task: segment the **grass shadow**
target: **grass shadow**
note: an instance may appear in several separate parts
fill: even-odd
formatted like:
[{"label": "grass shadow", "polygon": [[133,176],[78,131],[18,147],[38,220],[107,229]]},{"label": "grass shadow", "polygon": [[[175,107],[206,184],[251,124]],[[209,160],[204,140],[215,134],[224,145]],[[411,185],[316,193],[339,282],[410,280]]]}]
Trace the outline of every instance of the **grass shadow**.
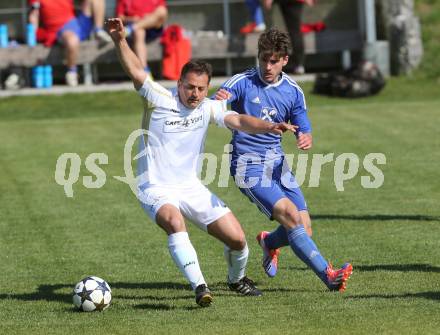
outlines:
[{"label": "grass shadow", "polygon": [[[51,285],[45,284],[40,285],[35,292],[27,293],[0,293],[0,300],[11,299],[25,301],[56,301],[72,304],[72,294],[57,292],[59,290],[68,288],[73,290],[74,284],[70,283],[71,284],[55,284]],[[190,291],[190,285],[172,282],[154,282],[138,283],[116,282],[111,284],[111,289],[145,289],[147,290],[151,289],[155,290],[159,289],[168,290],[181,290]],[[149,295],[145,296],[137,296],[134,298],[146,299],[165,300],[169,298]],[[172,299],[186,299],[188,296],[175,297]],[[131,299],[132,297],[113,295],[119,298],[126,298]]]},{"label": "grass shadow", "polygon": [[[194,295],[185,294],[192,291],[188,284],[172,282],[149,282],[141,283],[115,282],[110,285],[113,291],[113,299],[151,300],[152,302],[145,303],[134,306],[133,308],[142,309],[163,310],[163,311],[176,309],[177,308],[166,303],[167,301],[178,300],[190,300],[194,299]],[[53,284],[55,285],[41,284],[35,292],[27,293],[0,293],[0,300],[8,300],[10,299],[24,301],[52,301],[61,302],[72,305],[72,294],[63,293],[56,291],[68,289],[73,290],[74,284]],[[176,290],[175,294],[166,296],[153,295],[149,294],[145,295],[141,294],[137,295],[129,294],[125,292],[118,292],[118,290]],[[219,292],[221,290],[220,285],[226,287],[226,283],[218,283]],[[71,307],[67,312],[74,312],[77,310]],[[216,292],[215,295],[220,296],[225,295],[224,293]],[[182,295],[179,295],[182,291],[186,293]]]},{"label": "grass shadow", "polygon": [[[383,264],[363,265],[353,264],[354,272],[373,272],[377,271],[400,272],[419,272],[436,273],[440,273],[440,267],[427,264],[419,263],[414,263],[410,264]],[[278,268],[289,271],[310,271],[309,267],[291,266],[284,266]]]},{"label": "grass shadow", "polygon": [[429,300],[440,301],[440,291],[428,291],[424,292],[415,293],[393,294],[382,294],[360,295],[356,295],[348,296],[345,298],[354,300],[361,299],[378,299],[376,298],[385,299],[408,299],[421,298]]},{"label": "grass shadow", "polygon": [[146,310],[144,309],[152,310],[156,310],[165,311],[174,310],[177,308],[175,307],[167,304],[157,303],[159,304],[151,303],[152,304],[147,303],[145,304],[140,304],[133,307],[132,308]]},{"label": "grass shadow", "polygon": [[311,214],[311,220],[338,220],[373,221],[440,221],[440,217],[436,216],[416,215],[385,215],[381,214],[365,215],[344,215],[322,214],[317,214],[315,215]]},{"label": "grass shadow", "polygon": [[12,293],[0,293],[0,300],[12,299],[16,300],[29,301],[56,301],[68,303],[72,302],[72,294],[58,293],[55,291],[68,287],[73,288],[73,285],[68,284],[61,284],[49,285],[43,284],[38,287],[37,291],[30,293],[22,293],[18,294]]},{"label": "grass shadow", "polygon": [[147,290],[151,289],[156,290],[160,289],[167,290],[173,289],[178,290],[190,290],[190,285],[188,284],[173,282],[147,282],[137,283],[119,282],[115,282],[111,284],[111,288],[120,289],[147,289]]},{"label": "grass shadow", "polygon": [[136,309],[146,310],[167,311],[171,311],[179,309],[182,310],[195,311],[204,309],[199,306],[194,304],[195,305],[180,307],[171,306],[167,304],[157,304],[151,303],[153,304],[140,304],[133,307]]},{"label": "grass shadow", "polygon": [[436,266],[433,266],[429,264],[379,264],[375,265],[357,265],[353,267],[357,271],[369,272],[372,271],[380,271],[401,272],[423,272],[436,273],[440,273],[440,267]]}]

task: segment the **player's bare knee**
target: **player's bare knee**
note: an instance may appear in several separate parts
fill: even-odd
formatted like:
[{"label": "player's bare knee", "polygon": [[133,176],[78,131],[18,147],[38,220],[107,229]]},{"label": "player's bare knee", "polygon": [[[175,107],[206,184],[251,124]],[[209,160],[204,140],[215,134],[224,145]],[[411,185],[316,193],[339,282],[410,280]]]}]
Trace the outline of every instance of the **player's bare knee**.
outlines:
[{"label": "player's bare knee", "polygon": [[166,21],[168,17],[168,11],[166,7],[162,6],[161,6],[156,9],[155,13],[157,20],[156,25],[158,28],[162,26]]},{"label": "player's bare knee", "polygon": [[156,221],[159,226],[169,235],[177,232],[181,232],[186,231],[185,223],[184,222],[179,216],[174,214],[175,213],[159,213],[156,217]]},{"label": "player's bare knee", "polygon": [[163,223],[170,229],[170,231],[173,233],[184,231],[185,231],[185,225],[180,218],[173,217],[168,219]]},{"label": "player's bare knee", "polygon": [[236,250],[238,251],[243,250],[246,246],[247,243],[245,238],[243,234],[242,236],[237,236],[230,240],[230,241],[228,244],[229,248],[233,249],[231,250]]},{"label": "player's bare knee", "polygon": [[63,34],[62,38],[63,44],[69,49],[79,48],[80,41],[78,37],[75,33],[68,31],[67,31]]},{"label": "player's bare knee", "polygon": [[301,216],[294,205],[286,201],[276,203],[273,214],[274,218],[287,229],[293,228],[298,226],[302,224]]},{"label": "player's bare knee", "polygon": [[292,211],[287,214],[289,221],[292,221],[295,226],[302,225],[302,221],[300,215],[296,212],[292,212]]},{"label": "player's bare knee", "polygon": [[301,218],[298,212],[296,211],[291,210],[287,209],[282,215],[282,220],[281,224],[287,229],[294,228],[302,224]]}]

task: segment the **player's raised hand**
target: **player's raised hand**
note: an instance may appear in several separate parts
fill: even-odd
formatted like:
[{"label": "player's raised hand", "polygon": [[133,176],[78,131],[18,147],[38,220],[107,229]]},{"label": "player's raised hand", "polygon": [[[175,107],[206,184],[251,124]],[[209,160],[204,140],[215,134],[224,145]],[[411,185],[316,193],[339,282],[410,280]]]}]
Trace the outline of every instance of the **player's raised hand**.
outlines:
[{"label": "player's raised hand", "polygon": [[218,100],[227,100],[232,96],[231,93],[224,89],[219,89],[215,94],[215,99]]},{"label": "player's raised hand", "polygon": [[107,31],[112,38],[114,42],[120,41],[121,40],[125,38],[125,29],[122,20],[119,18],[110,18],[105,21],[105,27]]},{"label": "player's raised hand", "polygon": [[312,135],[309,133],[303,133],[299,132],[298,134],[297,143],[297,147],[302,150],[307,150],[311,148],[312,146]]}]

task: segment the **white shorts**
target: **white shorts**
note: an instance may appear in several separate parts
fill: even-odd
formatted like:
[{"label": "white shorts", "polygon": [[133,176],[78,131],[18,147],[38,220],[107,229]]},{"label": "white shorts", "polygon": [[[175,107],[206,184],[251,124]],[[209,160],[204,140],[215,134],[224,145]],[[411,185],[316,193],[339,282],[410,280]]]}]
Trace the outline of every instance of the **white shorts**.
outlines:
[{"label": "white shorts", "polygon": [[148,187],[140,191],[139,197],[142,207],[152,220],[156,222],[156,216],[159,209],[166,204],[171,204],[180,210],[183,216],[194,223],[202,230],[207,231],[207,226],[221,217],[230,212],[230,210],[223,201],[210,191],[201,183],[197,182],[185,187],[159,186],[156,185]]}]

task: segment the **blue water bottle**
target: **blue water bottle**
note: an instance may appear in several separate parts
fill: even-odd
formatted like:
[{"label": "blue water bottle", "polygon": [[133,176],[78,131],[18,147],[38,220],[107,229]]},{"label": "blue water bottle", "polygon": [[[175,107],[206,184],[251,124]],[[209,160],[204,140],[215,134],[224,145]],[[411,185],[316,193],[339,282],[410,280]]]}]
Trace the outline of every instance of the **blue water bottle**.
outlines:
[{"label": "blue water bottle", "polygon": [[44,87],[44,67],[40,65],[41,66],[35,66],[32,70],[32,76],[33,86],[37,88],[41,88]]},{"label": "blue water bottle", "polygon": [[36,32],[34,24],[28,23],[26,27],[26,39],[27,45],[32,47],[36,45]]},{"label": "blue water bottle", "polygon": [[0,46],[1,48],[5,48],[8,47],[8,28],[6,24],[1,24],[0,27]]},{"label": "blue water bottle", "polygon": [[43,73],[44,71],[43,77],[44,77],[43,81],[43,85],[45,88],[49,88],[52,87],[53,83],[52,70],[52,66],[50,65],[46,65],[44,66],[43,67]]}]

